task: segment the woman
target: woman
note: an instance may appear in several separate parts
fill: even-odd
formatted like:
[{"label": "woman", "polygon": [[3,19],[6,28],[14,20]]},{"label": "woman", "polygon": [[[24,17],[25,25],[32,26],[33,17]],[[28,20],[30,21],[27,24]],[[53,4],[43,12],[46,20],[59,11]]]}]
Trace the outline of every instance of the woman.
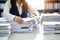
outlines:
[{"label": "woman", "polygon": [[29,5],[27,3],[25,0],[8,0],[6,3],[4,10],[3,16],[7,18],[8,19],[13,20],[19,23],[23,23],[25,21],[21,18],[25,18],[28,17],[28,14],[31,14],[30,17],[35,17],[33,16],[39,15],[39,13]]}]

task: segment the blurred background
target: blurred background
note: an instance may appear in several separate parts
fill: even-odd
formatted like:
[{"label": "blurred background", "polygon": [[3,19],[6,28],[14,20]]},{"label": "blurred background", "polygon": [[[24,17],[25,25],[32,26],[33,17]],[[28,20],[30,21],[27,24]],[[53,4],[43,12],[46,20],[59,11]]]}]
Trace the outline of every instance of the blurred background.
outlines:
[{"label": "blurred background", "polygon": [[[60,7],[59,9],[60,1],[58,0],[26,0],[31,6],[35,8],[41,13],[51,13],[56,12],[60,13]],[[1,18],[1,14],[3,11],[4,7],[7,0],[0,0],[0,16]]]}]

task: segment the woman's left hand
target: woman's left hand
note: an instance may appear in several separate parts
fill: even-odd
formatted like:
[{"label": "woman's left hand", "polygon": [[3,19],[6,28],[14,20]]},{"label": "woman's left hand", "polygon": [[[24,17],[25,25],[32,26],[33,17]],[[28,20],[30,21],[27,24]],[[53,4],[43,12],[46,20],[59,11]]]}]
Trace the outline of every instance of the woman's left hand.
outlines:
[{"label": "woman's left hand", "polygon": [[36,15],[34,12],[29,18],[35,17]]}]

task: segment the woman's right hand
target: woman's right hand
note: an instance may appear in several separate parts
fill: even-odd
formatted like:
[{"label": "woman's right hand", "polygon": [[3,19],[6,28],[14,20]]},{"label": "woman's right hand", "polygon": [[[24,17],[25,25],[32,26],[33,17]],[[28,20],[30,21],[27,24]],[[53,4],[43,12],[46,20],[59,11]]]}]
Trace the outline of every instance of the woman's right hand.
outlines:
[{"label": "woman's right hand", "polygon": [[22,24],[24,22],[21,17],[15,16],[14,18],[14,22],[15,21],[20,24]]}]

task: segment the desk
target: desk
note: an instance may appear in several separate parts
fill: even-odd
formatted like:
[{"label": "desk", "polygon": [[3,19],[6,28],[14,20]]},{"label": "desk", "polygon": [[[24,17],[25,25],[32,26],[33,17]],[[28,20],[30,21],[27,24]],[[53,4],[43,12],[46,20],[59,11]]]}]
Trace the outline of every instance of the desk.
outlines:
[{"label": "desk", "polygon": [[[37,32],[34,33],[29,33],[23,34],[25,33],[16,34],[12,34],[9,38],[9,40],[34,40],[35,36],[36,38]],[[56,34],[57,35],[44,35],[44,40],[60,40],[60,35]]]},{"label": "desk", "polygon": [[[34,40],[37,35],[39,32],[37,29],[35,30],[31,33],[17,33],[11,34],[11,35],[8,40]],[[60,40],[60,34],[56,34],[52,35],[43,35],[43,39],[46,40]]]},{"label": "desk", "polygon": [[34,33],[17,33],[11,34],[11,35],[8,40],[34,40],[34,39],[38,33],[38,30],[35,29],[33,32]]},{"label": "desk", "polygon": [[44,40],[60,40],[60,34],[55,34],[53,35],[44,35]]},{"label": "desk", "polygon": [[[42,32],[41,31],[42,31],[41,25],[39,25],[39,29],[37,28],[33,30],[33,32],[32,33],[15,33],[10,35],[11,35],[8,40],[35,40],[35,39],[38,39],[38,37],[39,37],[39,40],[43,38],[41,38],[42,36],[41,36]],[[41,30],[41,31],[38,30]],[[41,32],[41,33],[40,32]],[[40,36],[39,36],[40,35]]]}]

